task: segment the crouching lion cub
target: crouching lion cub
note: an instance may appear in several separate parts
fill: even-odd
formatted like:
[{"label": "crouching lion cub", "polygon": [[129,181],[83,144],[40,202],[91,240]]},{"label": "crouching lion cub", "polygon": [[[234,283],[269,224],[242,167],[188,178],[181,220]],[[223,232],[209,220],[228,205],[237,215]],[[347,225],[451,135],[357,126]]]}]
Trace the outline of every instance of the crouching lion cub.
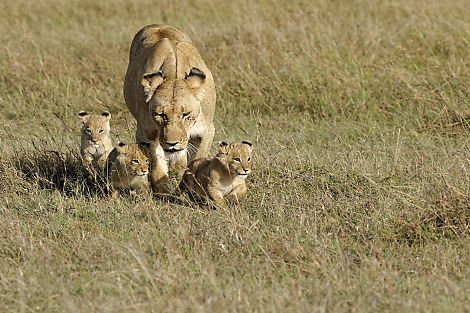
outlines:
[{"label": "crouching lion cub", "polygon": [[242,141],[244,142],[228,144],[224,142],[219,142],[218,153],[215,158],[204,158],[193,161],[185,172],[181,183],[180,188],[188,191],[192,194],[202,198],[210,198],[218,205],[225,205],[224,198],[230,198],[239,199],[244,197],[247,191],[245,180],[248,175],[251,171],[251,155],[253,148],[252,142],[246,141]]},{"label": "crouching lion cub", "polygon": [[111,114],[108,112],[104,112],[100,115],[90,114],[82,110],[78,115],[81,121],[79,125],[81,133],[81,155],[84,161],[89,165],[94,165],[99,164],[103,165],[113,148],[110,136],[110,124]]},{"label": "crouching lion cub", "polygon": [[115,193],[119,190],[129,189],[141,192],[145,190],[148,186],[148,179],[149,167],[148,152],[150,144],[145,142],[137,144],[131,144],[127,145],[123,143],[119,143],[117,147],[109,154],[105,167],[105,172],[110,189]]}]

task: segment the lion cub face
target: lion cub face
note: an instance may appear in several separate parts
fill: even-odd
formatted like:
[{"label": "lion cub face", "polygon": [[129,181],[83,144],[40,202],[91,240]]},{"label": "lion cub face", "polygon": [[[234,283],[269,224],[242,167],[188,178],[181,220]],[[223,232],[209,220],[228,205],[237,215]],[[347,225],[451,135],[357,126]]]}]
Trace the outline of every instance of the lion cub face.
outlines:
[{"label": "lion cub face", "polygon": [[138,144],[131,144],[127,145],[123,143],[119,143],[116,149],[119,151],[119,155],[117,159],[122,167],[122,169],[126,173],[120,173],[131,177],[140,178],[146,180],[149,170],[149,160],[147,154],[150,144],[143,142]]},{"label": "lion cub face", "polygon": [[240,143],[234,143],[228,144],[224,142],[219,142],[218,153],[218,157],[222,157],[232,175],[237,175],[234,177],[238,177],[244,179],[251,173],[251,155],[253,148],[252,143],[248,141],[244,141]]},{"label": "lion cub face", "polygon": [[108,112],[104,112],[100,115],[90,114],[82,110],[78,115],[81,120],[80,123],[80,130],[82,135],[82,139],[84,139],[88,141],[90,145],[97,145],[101,143],[105,137],[109,137],[110,128],[110,124],[111,114]]}]

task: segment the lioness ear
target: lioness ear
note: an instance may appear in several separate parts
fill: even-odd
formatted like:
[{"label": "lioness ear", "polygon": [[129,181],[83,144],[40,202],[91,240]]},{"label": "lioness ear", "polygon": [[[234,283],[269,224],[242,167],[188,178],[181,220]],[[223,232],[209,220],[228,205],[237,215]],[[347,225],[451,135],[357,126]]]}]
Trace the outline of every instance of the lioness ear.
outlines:
[{"label": "lioness ear", "polygon": [[219,141],[218,144],[218,153],[222,154],[226,154],[227,153],[228,145],[227,143],[223,141]]},{"label": "lioness ear", "polygon": [[200,88],[205,80],[206,76],[200,69],[196,68],[192,68],[189,73],[188,72],[185,76],[185,80],[187,85],[193,92],[196,98],[200,101],[201,101],[203,96],[204,96],[205,90],[204,88]]},{"label": "lioness ear", "polygon": [[100,114],[108,120],[112,119],[111,118],[111,114],[107,111],[103,112],[102,114]]},{"label": "lioness ear", "polygon": [[145,96],[145,101],[148,102],[150,101],[159,85],[162,83],[165,77],[161,69],[158,72],[154,73],[148,73],[144,74],[141,83],[143,87]]},{"label": "lioness ear", "polygon": [[188,74],[185,75],[185,79],[187,79],[191,77],[198,77],[202,80],[203,80],[207,77],[206,76],[200,69],[193,67]]}]

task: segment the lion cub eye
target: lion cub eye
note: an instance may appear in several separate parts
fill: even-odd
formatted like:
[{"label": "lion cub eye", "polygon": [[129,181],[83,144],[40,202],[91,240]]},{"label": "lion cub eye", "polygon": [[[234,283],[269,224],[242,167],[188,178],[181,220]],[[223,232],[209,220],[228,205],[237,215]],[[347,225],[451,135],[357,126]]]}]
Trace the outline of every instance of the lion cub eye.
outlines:
[{"label": "lion cub eye", "polygon": [[238,157],[233,159],[237,162],[241,162],[240,158],[239,159]]},{"label": "lion cub eye", "polygon": [[101,134],[105,131],[103,129],[99,129],[98,132],[100,134]]},{"label": "lion cub eye", "polygon": [[89,134],[93,133],[91,132],[93,131],[89,128],[85,130],[87,131],[86,132]]},{"label": "lion cub eye", "polygon": [[132,163],[136,164],[139,164],[139,160],[135,159],[134,160],[133,158]]},{"label": "lion cub eye", "polygon": [[190,112],[186,113],[185,112],[182,116],[183,118],[187,118],[192,114]]},{"label": "lion cub eye", "polygon": [[251,162],[251,158],[250,157],[246,160],[249,162]]},{"label": "lion cub eye", "polygon": [[147,159],[145,161],[148,165],[148,159]]}]

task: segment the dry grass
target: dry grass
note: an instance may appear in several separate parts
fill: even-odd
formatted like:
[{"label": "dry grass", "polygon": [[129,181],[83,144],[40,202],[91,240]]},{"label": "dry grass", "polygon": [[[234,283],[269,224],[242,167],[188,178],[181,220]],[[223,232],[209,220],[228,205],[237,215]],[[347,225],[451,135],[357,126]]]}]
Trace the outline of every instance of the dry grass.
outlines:
[{"label": "dry grass", "polygon": [[[362,1],[191,1],[90,1],[22,0],[0,4],[1,43],[0,58],[0,230],[0,312],[158,312],[162,311],[333,312],[457,312],[470,311],[470,227],[470,153],[469,146],[470,34],[469,1]],[[124,104],[121,90],[131,38],[141,26],[154,22],[180,26],[191,36],[215,76],[217,87],[216,140],[252,139],[256,150],[254,170],[248,182],[249,196],[241,205],[215,212],[190,203],[185,196],[171,202],[148,198],[108,197],[103,194],[104,183],[83,168],[78,158],[79,136],[76,113],[82,109],[92,112],[112,111],[113,139],[130,143],[136,125]]]}]

